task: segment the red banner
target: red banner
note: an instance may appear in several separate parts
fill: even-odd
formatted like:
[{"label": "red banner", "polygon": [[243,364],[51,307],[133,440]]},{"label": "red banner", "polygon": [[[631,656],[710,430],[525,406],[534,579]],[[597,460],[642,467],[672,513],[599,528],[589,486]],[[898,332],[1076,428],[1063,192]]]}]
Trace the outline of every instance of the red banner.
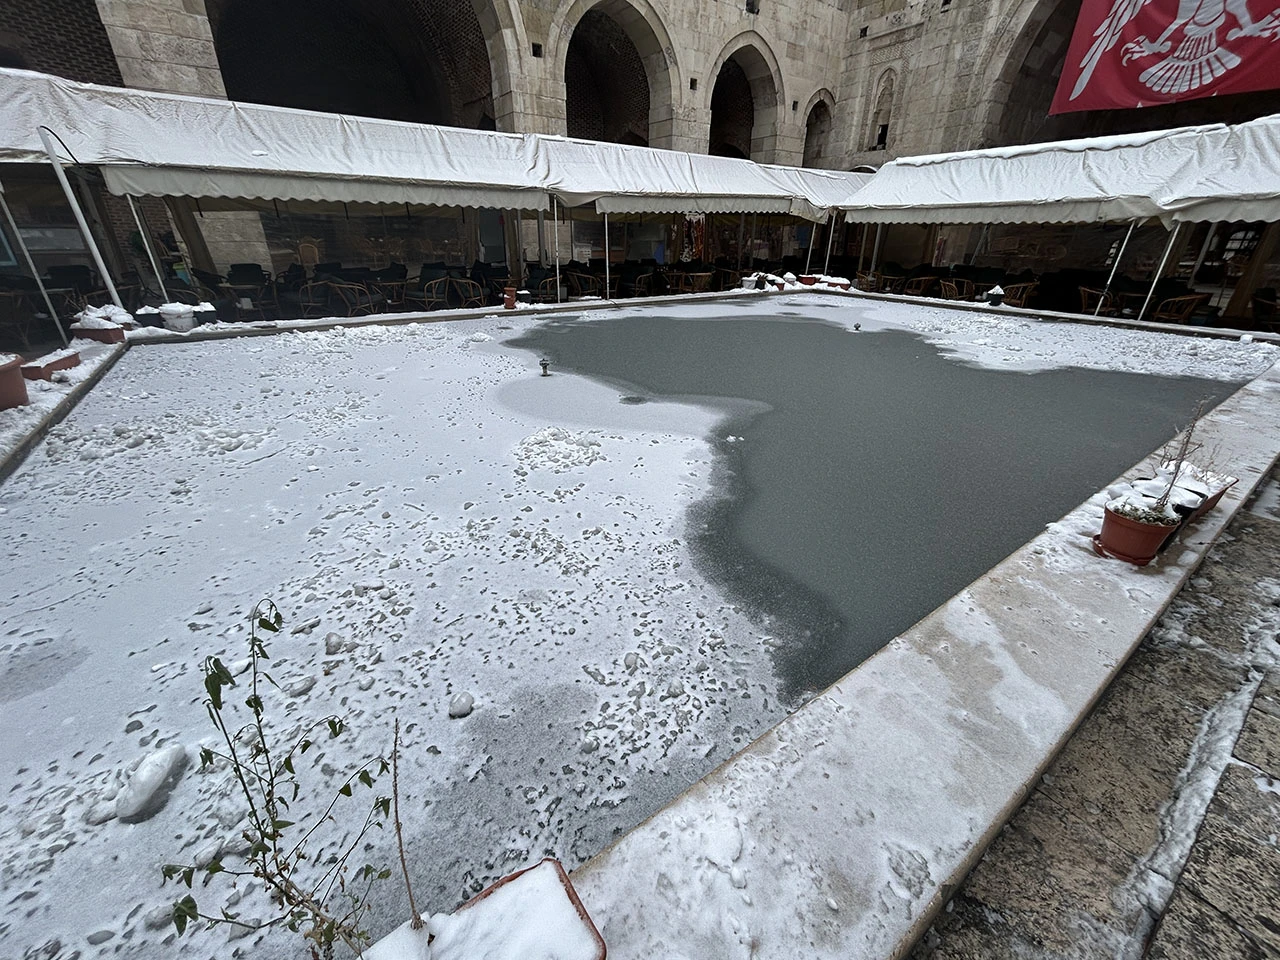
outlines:
[{"label": "red banner", "polygon": [[1280,4],[1272,0],[1084,0],[1050,113],[1055,114],[1085,110],[1139,107],[1219,95],[1280,88]]}]

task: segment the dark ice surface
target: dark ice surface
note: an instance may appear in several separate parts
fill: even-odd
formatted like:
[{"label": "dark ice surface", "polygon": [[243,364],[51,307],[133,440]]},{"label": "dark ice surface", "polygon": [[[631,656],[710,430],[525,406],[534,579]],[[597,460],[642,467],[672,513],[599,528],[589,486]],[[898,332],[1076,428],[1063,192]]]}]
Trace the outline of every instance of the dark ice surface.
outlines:
[{"label": "dark ice surface", "polygon": [[618,387],[621,400],[681,399],[726,411],[712,439],[721,465],[712,495],[691,511],[689,533],[700,568],[776,635],[775,659],[784,693],[795,698],[830,684],[1174,435],[1203,397],[1214,405],[1238,388],[1232,383],[1069,368],[1037,373],[993,371],[945,357],[921,337],[904,331],[856,332],[836,324],[806,319],[677,318],[626,314],[615,319],[553,321],[509,343],[549,357],[555,371],[583,374]]}]

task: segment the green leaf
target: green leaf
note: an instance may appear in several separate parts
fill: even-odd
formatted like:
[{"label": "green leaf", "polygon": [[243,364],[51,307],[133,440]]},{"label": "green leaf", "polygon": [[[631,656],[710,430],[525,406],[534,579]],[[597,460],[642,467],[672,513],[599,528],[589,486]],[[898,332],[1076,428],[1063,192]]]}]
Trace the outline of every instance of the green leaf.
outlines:
[{"label": "green leaf", "polygon": [[335,737],[339,735],[343,728],[342,721],[335,718],[328,718],[327,724],[331,737]]},{"label": "green leaf", "polygon": [[289,821],[280,819],[272,820],[272,828],[277,831],[283,830],[290,826],[294,825],[295,821]]},{"label": "green leaf", "polygon": [[295,772],[293,762],[291,756],[286,756],[282,764],[283,769],[290,774],[294,776]]},{"label": "green leaf", "polygon": [[346,783],[337,791],[343,796],[350,797],[352,794],[352,789],[350,783]]},{"label": "green leaf", "polygon": [[172,912],[172,919],[179,936],[183,934],[187,925],[188,921],[198,919],[198,910],[196,902],[192,896],[188,895],[174,904]]},{"label": "green leaf", "polygon": [[223,866],[220,859],[216,858],[211,861],[205,869],[207,874],[211,875],[223,872],[225,868]]},{"label": "green leaf", "polygon": [[367,770],[361,770],[358,775],[358,780],[367,787],[372,788],[374,783],[374,779]]},{"label": "green leaf", "polygon": [[203,770],[214,763],[214,755],[212,750],[208,748],[202,748],[200,751],[200,769]]},{"label": "green leaf", "polygon": [[384,818],[390,818],[390,806],[391,802],[390,798],[383,797],[375,801],[374,808],[380,811]]},{"label": "green leaf", "polygon": [[258,628],[273,633],[278,631],[283,620],[282,616],[277,612],[274,618],[270,618],[266,616],[260,616],[257,621]]},{"label": "green leaf", "polygon": [[261,713],[263,709],[263,701],[259,695],[255,694],[246,698],[245,702],[246,706],[256,714]]},{"label": "green leaf", "polygon": [[299,752],[304,753],[313,745],[312,741],[308,739],[302,739],[299,744]]}]

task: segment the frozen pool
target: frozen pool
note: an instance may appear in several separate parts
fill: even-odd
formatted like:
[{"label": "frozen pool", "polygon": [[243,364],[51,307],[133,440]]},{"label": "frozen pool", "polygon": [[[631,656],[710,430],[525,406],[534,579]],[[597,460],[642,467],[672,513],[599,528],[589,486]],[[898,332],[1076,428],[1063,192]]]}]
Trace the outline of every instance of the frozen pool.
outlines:
[{"label": "frozen pool", "polygon": [[[133,763],[170,743],[194,748],[211,734],[202,706],[198,664],[204,656],[243,657],[245,613],[259,596],[275,597],[288,621],[271,645],[275,677],[292,692],[268,708],[282,734],[332,710],[351,722],[306,774],[318,801],[359,761],[388,747],[392,716],[403,723],[402,810],[420,905],[446,910],[468,891],[545,851],[577,864],[780,719],[801,691],[867,650],[847,590],[831,571],[873,548],[850,530],[824,544],[818,535],[867,515],[878,494],[846,483],[866,459],[912,463],[890,501],[896,516],[940,508],[933,555],[986,567],[953,544],[971,519],[946,507],[976,477],[996,499],[1036,492],[1043,473],[1070,473],[1081,492],[1059,492],[1069,507],[1171,432],[1189,398],[1249,377],[1275,359],[1270,346],[1208,342],[808,296],[626,311],[636,327],[664,333],[660,350],[598,313],[591,324],[534,334],[528,313],[456,324],[363,329],[134,349],[0,491],[5,570],[0,598],[0,767],[7,775],[0,814],[1,940],[7,955],[56,940],[86,955],[174,956],[157,913],[173,894],[158,887],[158,864],[207,852],[234,834],[240,814],[224,773],[185,773],[165,809],[140,825],[101,818]],[[1038,385],[1066,397],[1079,377],[1103,392],[1087,405],[1090,429],[1109,439],[1133,421],[1153,423],[1125,449],[1084,448],[1116,459],[1095,483],[1055,456],[1013,476],[991,476],[1004,442],[1026,443],[1024,422],[1062,423],[1057,405],[1037,401]],[[958,429],[984,425],[955,408],[971,401],[1011,439],[969,451],[952,439]],[[554,342],[557,376],[538,377],[537,353],[502,343],[516,337]],[[402,915],[404,897],[392,883],[370,922],[381,933]],[[896,393],[874,409],[853,410],[855,379]],[[1192,375],[1215,384],[1081,373],[1073,367]],[[220,930],[181,942],[192,956],[228,953]],[[929,372],[928,401],[888,367]],[[476,698],[471,716],[449,720],[449,697],[465,691]],[[813,370],[830,370],[838,402],[824,403]],[[294,956],[293,942],[273,933],[261,955]],[[906,429],[947,422],[911,451]],[[1030,533],[1066,509],[1044,504],[1044,514],[1021,519]],[[889,450],[856,449],[852,437],[889,437]],[[390,838],[378,836],[369,859],[390,859]],[[808,438],[816,447],[799,457],[781,442]],[[815,534],[810,548],[787,547],[799,530]],[[675,350],[665,334],[680,329],[694,339]],[[1088,432],[1060,426],[1077,446],[1090,443]],[[910,595],[920,613],[941,599]],[[1023,407],[998,415],[1000,395]],[[784,490],[776,510],[761,491]],[[919,491],[932,478],[941,502]]]}]

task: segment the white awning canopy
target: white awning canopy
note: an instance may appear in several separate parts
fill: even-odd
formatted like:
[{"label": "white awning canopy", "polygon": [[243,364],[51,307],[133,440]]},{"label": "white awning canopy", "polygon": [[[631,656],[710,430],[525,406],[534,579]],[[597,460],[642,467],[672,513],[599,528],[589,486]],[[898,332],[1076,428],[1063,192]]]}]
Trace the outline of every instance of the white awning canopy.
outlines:
[{"label": "white awning canopy", "polygon": [[43,162],[47,159],[37,129],[45,125],[61,139],[67,160],[100,167],[109,190],[115,194],[380,203],[544,210],[552,193],[571,206],[594,202],[601,213],[779,213],[822,220],[837,201],[853,192],[868,175],[765,166],[743,160],[545,136],[508,134],[406,123],[85,84],[28,71],[0,69],[0,162]]},{"label": "white awning canopy", "polygon": [[50,127],[75,162],[101,166],[109,191],[119,194],[408,203],[448,206],[542,209],[548,205],[546,192],[537,181],[531,144],[522,136],[381,120],[90,85],[26,71],[0,70],[0,160],[46,162],[37,127]]},{"label": "white awning canopy", "polygon": [[1207,172],[1221,168],[1230,130],[1221,124],[1145,133],[898,159],[884,165],[869,184],[841,204],[851,222],[916,223],[1089,223],[1171,217],[1175,211],[1190,204],[1186,191]]},{"label": "white awning canopy", "polygon": [[1217,162],[1202,173],[1194,184],[1181,190],[1183,204],[1172,215],[1172,220],[1188,222],[1280,221],[1280,113],[1230,127]]},{"label": "white awning canopy", "polygon": [[538,154],[546,159],[547,189],[570,207],[593,202],[598,211],[608,213],[756,213],[789,214],[813,220],[824,220],[832,207],[868,179],[871,175],[821,171],[759,164],[746,160],[538,135]]}]

